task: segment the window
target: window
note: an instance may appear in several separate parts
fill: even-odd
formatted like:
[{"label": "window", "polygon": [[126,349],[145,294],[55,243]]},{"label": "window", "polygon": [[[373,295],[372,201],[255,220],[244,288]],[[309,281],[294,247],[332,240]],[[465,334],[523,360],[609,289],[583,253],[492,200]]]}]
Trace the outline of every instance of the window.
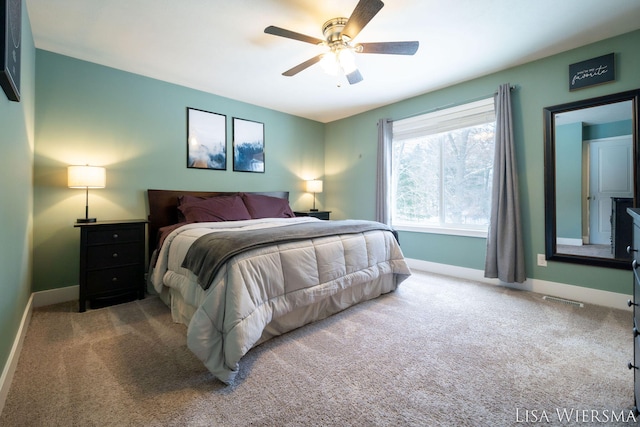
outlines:
[{"label": "window", "polygon": [[480,236],[486,236],[489,221],[494,150],[495,116],[493,98],[483,100],[427,114],[393,122],[391,208],[392,223],[395,228],[409,230]]}]

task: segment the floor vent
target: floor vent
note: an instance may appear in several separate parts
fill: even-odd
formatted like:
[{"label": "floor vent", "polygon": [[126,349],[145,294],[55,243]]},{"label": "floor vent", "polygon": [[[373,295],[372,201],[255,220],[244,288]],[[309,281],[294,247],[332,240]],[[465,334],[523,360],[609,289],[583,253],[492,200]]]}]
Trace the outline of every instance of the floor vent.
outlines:
[{"label": "floor vent", "polygon": [[583,308],[584,304],[580,302],[564,299],[556,297],[548,296],[544,295],[542,299],[549,301],[577,307]]}]

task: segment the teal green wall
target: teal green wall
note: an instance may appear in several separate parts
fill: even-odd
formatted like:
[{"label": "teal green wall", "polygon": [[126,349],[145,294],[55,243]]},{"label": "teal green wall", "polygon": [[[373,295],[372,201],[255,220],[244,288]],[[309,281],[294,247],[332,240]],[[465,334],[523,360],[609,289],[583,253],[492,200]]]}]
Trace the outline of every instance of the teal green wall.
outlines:
[{"label": "teal green wall", "polygon": [[[356,217],[373,219],[375,211],[375,196],[377,129],[376,123],[379,118],[399,119],[449,105],[476,99],[494,93],[500,84],[509,83],[519,86],[512,94],[515,135],[527,277],[629,294],[631,290],[631,275],[629,271],[555,262],[549,262],[547,267],[537,267],[536,256],[544,251],[544,145],[542,108],[546,107],[633,89],[640,88],[640,54],[637,47],[640,43],[640,30],[631,33],[439,90],[338,121],[327,124],[325,132],[325,156],[326,208],[332,210],[336,218]],[[405,255],[416,259],[476,269],[484,270],[485,239],[406,232],[401,232],[400,237]],[[568,65],[612,52],[616,53],[616,81],[611,83],[572,92],[568,90]]]},{"label": "teal green wall", "polygon": [[[150,188],[233,191],[240,190],[289,190],[293,209],[306,209],[312,204],[312,195],[303,192],[303,180],[322,176],[324,165],[324,125],[319,123],[198,91],[37,49],[36,139],[34,169],[34,252],[33,291],[77,285],[79,230],[72,228],[76,218],[84,216],[85,195],[83,191],[66,187],[66,166],[72,164],[88,164],[105,166],[107,171],[106,189],[91,190],[89,194],[89,213],[100,220],[146,218],[147,210],[145,191]],[[232,116],[265,123],[266,173],[233,172],[229,154],[227,171],[188,169],[186,165],[186,107],[191,107],[227,115],[227,153],[231,154]]]},{"label": "teal green wall", "polygon": [[21,53],[21,102],[13,102],[8,100],[4,92],[0,89],[0,171],[0,264],[0,345],[0,374],[4,369],[31,293],[32,202],[33,204],[32,186],[34,136],[35,64],[35,49],[25,5],[23,6]]},{"label": "teal green wall", "polygon": [[556,126],[555,138],[556,164],[556,232],[557,238],[568,238],[582,240],[582,221],[576,221],[576,218],[582,219],[582,164],[583,126],[581,122]]},{"label": "teal green wall", "polygon": [[584,140],[588,140],[606,138],[625,135],[631,135],[633,132],[633,120],[625,120],[598,125],[584,126],[584,134],[583,136]]}]

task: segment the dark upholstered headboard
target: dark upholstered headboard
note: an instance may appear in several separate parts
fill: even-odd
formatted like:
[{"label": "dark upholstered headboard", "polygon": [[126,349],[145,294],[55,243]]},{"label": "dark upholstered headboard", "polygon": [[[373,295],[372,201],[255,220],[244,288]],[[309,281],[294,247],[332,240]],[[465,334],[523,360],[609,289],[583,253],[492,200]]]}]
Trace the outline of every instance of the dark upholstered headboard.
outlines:
[{"label": "dark upholstered headboard", "polygon": [[[199,191],[164,190],[152,189],[148,189],[147,194],[149,206],[148,226],[149,246],[149,254],[151,254],[156,247],[158,230],[162,227],[178,223],[178,219],[177,215],[178,197],[183,195],[187,195],[197,197],[208,197],[238,195],[242,192],[221,192]],[[288,200],[289,192],[281,191],[276,192],[244,192],[250,194],[257,194],[280,198]]]}]

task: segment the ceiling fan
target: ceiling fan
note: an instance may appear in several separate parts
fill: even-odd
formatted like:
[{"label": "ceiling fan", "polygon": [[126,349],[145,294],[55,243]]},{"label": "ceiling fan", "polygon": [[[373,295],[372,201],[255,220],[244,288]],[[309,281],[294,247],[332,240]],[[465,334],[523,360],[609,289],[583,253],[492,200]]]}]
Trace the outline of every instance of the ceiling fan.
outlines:
[{"label": "ceiling fan", "polygon": [[322,30],[325,40],[302,34],[274,26],[265,27],[265,33],[292,39],[304,42],[327,47],[329,51],[316,56],[284,72],[283,76],[293,76],[315,64],[321,62],[327,72],[334,74],[341,69],[350,84],[356,84],[364,79],[355,64],[354,53],[414,55],[419,47],[419,41],[359,43],[353,44],[352,42],[361,31],[382,8],[385,4],[379,0],[360,0],[349,18],[340,17],[331,19],[323,24]]}]

